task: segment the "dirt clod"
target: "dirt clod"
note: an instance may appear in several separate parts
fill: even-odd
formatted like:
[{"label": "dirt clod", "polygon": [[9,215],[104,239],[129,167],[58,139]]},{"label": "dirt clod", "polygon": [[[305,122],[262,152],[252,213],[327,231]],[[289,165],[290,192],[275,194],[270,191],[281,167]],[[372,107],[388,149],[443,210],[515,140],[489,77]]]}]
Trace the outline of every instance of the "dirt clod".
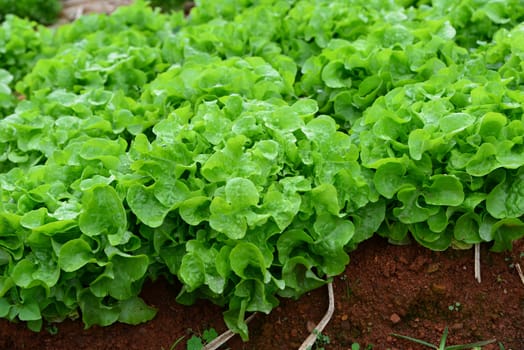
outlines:
[{"label": "dirt clod", "polygon": [[307,324],[307,328],[308,332],[312,333],[316,326],[316,325],[317,324],[311,321],[308,321]]},{"label": "dirt clod", "polygon": [[394,324],[396,324],[400,322],[401,321],[401,317],[396,313],[393,313],[390,317],[391,322]]},{"label": "dirt clod", "polygon": [[437,271],[438,271],[439,267],[439,264],[437,263],[430,263],[427,269],[428,274],[429,273],[433,273]]},{"label": "dirt clod", "polygon": [[463,328],[464,326],[465,325],[461,322],[457,323],[456,323],[451,326],[451,329],[455,330],[459,330]]},{"label": "dirt clod", "polygon": [[436,294],[440,295],[444,295],[445,294],[447,289],[446,285],[439,283],[433,283],[431,286],[431,290]]}]

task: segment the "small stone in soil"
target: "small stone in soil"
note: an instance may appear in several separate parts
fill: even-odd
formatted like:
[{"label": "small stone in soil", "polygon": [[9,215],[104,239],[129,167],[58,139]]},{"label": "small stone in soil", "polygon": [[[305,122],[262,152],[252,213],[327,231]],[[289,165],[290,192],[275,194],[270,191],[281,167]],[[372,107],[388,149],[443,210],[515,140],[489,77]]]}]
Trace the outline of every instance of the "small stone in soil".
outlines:
[{"label": "small stone in soil", "polygon": [[442,284],[437,283],[433,283],[431,286],[431,290],[436,294],[442,295],[446,293],[446,286]]},{"label": "small stone in soil", "polygon": [[433,273],[439,270],[439,264],[437,263],[433,263],[429,265],[427,269],[427,273]]},{"label": "small stone in soil", "polygon": [[451,328],[451,329],[456,330],[462,329],[464,325],[462,324],[464,323],[456,323],[452,325]]},{"label": "small stone in soil", "polygon": [[396,324],[400,322],[401,320],[400,316],[396,313],[393,313],[390,317],[391,322],[394,324]]},{"label": "small stone in soil", "polygon": [[343,314],[340,318],[342,321],[346,321],[348,319],[348,315],[347,314]]}]

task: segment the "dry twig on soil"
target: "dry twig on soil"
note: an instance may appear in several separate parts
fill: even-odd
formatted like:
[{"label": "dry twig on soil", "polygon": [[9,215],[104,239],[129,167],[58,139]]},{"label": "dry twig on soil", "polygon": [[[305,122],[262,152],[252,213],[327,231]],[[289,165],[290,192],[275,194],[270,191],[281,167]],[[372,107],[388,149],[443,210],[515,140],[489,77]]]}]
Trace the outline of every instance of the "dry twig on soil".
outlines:
[{"label": "dry twig on soil", "polygon": [[475,263],[474,268],[475,278],[480,284],[481,282],[481,275],[480,256],[480,244],[476,243],[478,244],[475,244]]},{"label": "dry twig on soil", "polygon": [[515,266],[519,275],[520,278],[523,284],[524,284],[524,275],[521,268],[519,263],[516,263]]},{"label": "dry twig on soil", "polygon": [[317,337],[324,329],[330,320],[333,314],[334,310],[334,296],[332,283],[328,283],[328,290],[329,304],[328,309],[326,313],[322,319],[317,325],[312,332],[306,339],[302,344],[298,350],[304,350],[309,349],[316,343]]}]

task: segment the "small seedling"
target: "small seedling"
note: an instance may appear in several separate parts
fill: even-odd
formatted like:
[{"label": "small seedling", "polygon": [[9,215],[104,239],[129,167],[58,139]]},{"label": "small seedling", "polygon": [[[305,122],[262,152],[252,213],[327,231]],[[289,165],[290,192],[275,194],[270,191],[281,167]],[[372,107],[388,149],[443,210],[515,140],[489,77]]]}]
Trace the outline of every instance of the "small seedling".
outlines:
[{"label": "small seedling", "polygon": [[218,336],[218,335],[215,329],[211,328],[210,329],[204,330],[204,331],[201,337],[196,335],[194,335],[187,341],[186,348],[188,350],[202,350],[204,347],[204,345],[210,342]]},{"label": "small seedling", "polygon": [[330,344],[330,337],[317,331],[316,334],[317,334],[317,338],[316,345],[319,350],[324,349],[323,346],[326,345]]},{"label": "small seedling", "polygon": [[451,311],[458,311],[456,312],[460,311],[461,305],[461,303],[460,302],[456,302],[453,304],[448,306],[448,309]]},{"label": "small seedling", "polygon": [[[169,350],[174,350],[179,343],[186,337],[184,336],[179,337],[176,341],[175,339],[175,341],[169,348]],[[165,348],[163,347],[161,347],[161,350],[165,350]]]},{"label": "small seedling", "polygon": [[[330,337],[326,335],[319,332],[318,330],[314,330],[315,335],[316,333],[317,338],[315,344],[315,350],[325,350],[324,345],[330,344]],[[312,348],[308,346],[308,350],[312,350]]]},{"label": "small seedling", "polygon": [[364,348],[360,348],[362,347],[357,343],[353,343],[351,347],[351,350],[371,350],[373,349],[373,345],[369,344]]},{"label": "small seedling", "polygon": [[446,346],[446,342],[448,334],[448,328],[446,327],[443,334],[439,346],[435,345],[422,340],[403,335],[397,334],[392,334],[393,336],[414,342],[436,350],[451,350],[472,349],[480,349],[480,347],[490,344],[497,340],[494,339],[467,344],[460,345]]},{"label": "small seedling", "polygon": [[508,267],[510,268],[514,268],[515,264],[514,263],[510,257],[506,257],[504,260],[508,263]]}]

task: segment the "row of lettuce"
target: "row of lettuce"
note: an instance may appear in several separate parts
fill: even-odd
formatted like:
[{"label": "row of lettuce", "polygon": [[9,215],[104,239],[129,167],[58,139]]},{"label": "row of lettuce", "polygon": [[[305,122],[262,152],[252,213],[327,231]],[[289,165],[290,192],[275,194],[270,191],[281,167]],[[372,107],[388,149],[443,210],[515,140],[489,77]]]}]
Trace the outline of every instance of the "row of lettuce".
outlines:
[{"label": "row of lettuce", "polygon": [[255,311],[270,312],[278,303],[277,296],[298,297],[343,271],[349,260],[348,252],[376,233],[398,243],[412,238],[434,251],[491,241],[496,252],[510,248],[512,241],[524,236],[524,49],[523,0],[496,1],[460,0],[434,0],[432,4],[370,0],[201,0],[187,19],[181,14],[161,15],[140,1],[109,16],[87,16],[53,31],[9,15],[0,28],[0,317],[26,321],[31,329],[39,330],[43,324],[81,316],[85,325],[108,325],[118,321],[134,324],[150,320],[156,312],[138,297],[144,280],[161,276],[182,282],[178,301],[190,304],[203,297],[226,307],[224,318],[229,328],[247,338],[246,314]]},{"label": "row of lettuce", "polygon": [[[75,6],[81,6],[80,10],[82,10],[86,3],[62,0],[0,0],[0,21],[2,21],[9,15],[15,15],[21,18],[35,21],[44,25],[56,25],[63,13],[71,11],[71,9],[75,10]],[[150,6],[158,8],[165,12],[169,12],[179,10],[188,9],[193,5],[193,1],[177,0],[150,0]]]}]

